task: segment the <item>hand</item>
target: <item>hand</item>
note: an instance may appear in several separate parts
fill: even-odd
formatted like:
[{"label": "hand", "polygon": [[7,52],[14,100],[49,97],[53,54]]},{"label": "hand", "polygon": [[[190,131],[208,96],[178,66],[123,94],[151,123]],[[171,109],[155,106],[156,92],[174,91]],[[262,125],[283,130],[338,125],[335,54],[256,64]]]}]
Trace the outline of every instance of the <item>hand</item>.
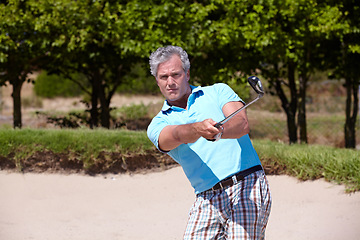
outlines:
[{"label": "hand", "polygon": [[215,138],[213,139],[208,139],[206,140],[213,141],[217,141],[221,139],[224,129],[223,125],[215,125],[215,127],[216,127],[221,131],[213,137]]},{"label": "hand", "polygon": [[220,139],[224,128],[221,126],[214,126],[218,123],[211,119],[206,119],[205,121],[199,122],[195,124],[194,125],[195,130],[200,136],[205,138],[210,141],[216,141]]}]

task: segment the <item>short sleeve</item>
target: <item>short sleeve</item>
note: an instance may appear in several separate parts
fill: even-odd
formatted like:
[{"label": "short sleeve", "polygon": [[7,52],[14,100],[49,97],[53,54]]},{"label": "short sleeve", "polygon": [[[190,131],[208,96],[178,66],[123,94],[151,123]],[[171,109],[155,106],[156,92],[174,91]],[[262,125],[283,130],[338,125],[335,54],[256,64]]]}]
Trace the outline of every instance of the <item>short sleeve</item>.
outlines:
[{"label": "short sleeve", "polygon": [[221,108],[222,109],[225,104],[229,102],[235,101],[239,101],[243,102],[243,101],[228,85],[223,83],[216,83],[218,84],[214,84],[214,86],[216,93],[218,97],[219,105]]},{"label": "short sleeve", "polygon": [[169,125],[164,119],[159,116],[155,116],[149,125],[147,129],[147,135],[150,140],[156,147],[159,151],[166,153],[159,148],[159,144],[158,142],[159,136],[164,127],[165,127],[168,125]]}]

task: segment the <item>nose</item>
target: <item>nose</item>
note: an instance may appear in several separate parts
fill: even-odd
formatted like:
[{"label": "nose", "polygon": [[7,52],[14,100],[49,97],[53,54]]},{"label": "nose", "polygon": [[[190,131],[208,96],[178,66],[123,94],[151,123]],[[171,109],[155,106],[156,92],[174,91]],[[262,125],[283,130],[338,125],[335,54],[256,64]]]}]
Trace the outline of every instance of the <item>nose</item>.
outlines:
[{"label": "nose", "polygon": [[171,76],[169,76],[167,80],[167,84],[170,85],[175,84],[175,79]]}]

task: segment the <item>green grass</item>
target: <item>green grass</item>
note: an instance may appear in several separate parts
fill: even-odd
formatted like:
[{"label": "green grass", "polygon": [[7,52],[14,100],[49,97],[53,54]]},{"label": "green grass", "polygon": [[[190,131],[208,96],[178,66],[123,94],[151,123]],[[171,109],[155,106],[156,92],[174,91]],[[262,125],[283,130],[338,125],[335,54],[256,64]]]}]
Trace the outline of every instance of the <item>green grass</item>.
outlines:
[{"label": "green grass", "polygon": [[263,162],[264,165],[267,165],[273,168],[277,167],[283,169],[285,174],[296,177],[302,180],[313,180],[323,178],[328,181],[343,184],[347,187],[347,191],[360,191],[360,151],[347,149],[343,149],[326,146],[314,145],[304,145],[296,144],[290,146],[286,144],[268,141],[269,140],[254,140],[254,146]]},{"label": "green grass", "polygon": [[[154,148],[152,144],[148,139],[145,131],[110,130],[100,129],[93,130],[85,129],[72,130],[58,129],[47,130],[27,129],[18,130],[8,129],[0,129],[0,156],[11,158],[15,162],[31,156],[36,152],[41,151],[50,151],[58,153],[76,153],[81,156],[81,161],[87,162],[91,158],[96,158],[100,152],[134,153],[141,153]],[[312,180],[322,178],[328,181],[345,185],[348,191],[360,191],[360,151],[316,145],[289,145],[268,140],[253,140],[253,144],[261,159],[264,166],[274,169],[280,169],[280,171],[274,171],[282,174],[286,174],[304,180]]]},{"label": "green grass", "polygon": [[27,155],[28,156],[37,151],[49,150],[57,153],[70,151],[80,153],[85,157],[92,155],[92,156],[96,156],[102,151],[112,152],[116,151],[121,153],[134,152],[150,149],[152,146],[151,142],[146,138],[146,133],[142,131],[132,132],[125,130],[115,130],[95,129],[97,130],[81,129],[76,130],[68,129],[56,129],[46,130],[24,129],[21,130],[17,129],[2,129],[0,132],[0,155],[6,156],[11,153],[15,154],[14,158],[17,159]]}]

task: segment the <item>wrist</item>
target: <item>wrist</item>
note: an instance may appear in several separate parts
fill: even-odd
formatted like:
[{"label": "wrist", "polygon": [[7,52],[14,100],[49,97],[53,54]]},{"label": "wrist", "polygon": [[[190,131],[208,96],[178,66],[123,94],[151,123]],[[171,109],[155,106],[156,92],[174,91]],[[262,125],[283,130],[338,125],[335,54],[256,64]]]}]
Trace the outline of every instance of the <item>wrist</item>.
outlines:
[{"label": "wrist", "polygon": [[221,133],[220,136],[220,140],[222,136],[223,136],[224,132],[225,129],[223,125],[220,125],[219,128]]}]

